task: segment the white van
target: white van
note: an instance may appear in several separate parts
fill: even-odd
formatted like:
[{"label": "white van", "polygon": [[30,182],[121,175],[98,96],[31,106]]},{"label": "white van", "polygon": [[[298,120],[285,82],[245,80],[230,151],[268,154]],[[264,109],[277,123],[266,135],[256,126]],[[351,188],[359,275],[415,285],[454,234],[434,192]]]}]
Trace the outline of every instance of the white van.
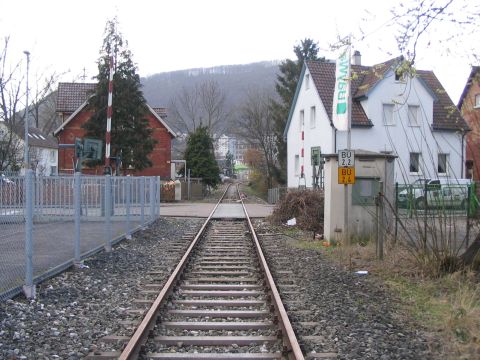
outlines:
[{"label": "white van", "polygon": [[399,192],[397,201],[400,207],[407,207],[409,198],[412,202],[412,206],[418,209],[425,209],[426,206],[430,207],[457,208],[466,209],[468,200],[468,188],[472,183],[472,179],[448,179],[418,179],[407,188]]}]

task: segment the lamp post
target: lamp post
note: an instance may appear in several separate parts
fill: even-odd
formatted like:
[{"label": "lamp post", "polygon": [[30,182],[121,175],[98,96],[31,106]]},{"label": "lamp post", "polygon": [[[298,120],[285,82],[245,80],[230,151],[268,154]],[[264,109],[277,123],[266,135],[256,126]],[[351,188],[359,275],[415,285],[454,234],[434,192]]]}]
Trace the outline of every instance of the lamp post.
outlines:
[{"label": "lamp post", "polygon": [[29,167],[29,151],[28,138],[29,116],[29,70],[30,56],[30,52],[28,51],[24,51],[25,56],[26,54],[27,62],[26,87],[26,113],[24,125],[25,130],[24,139],[24,163],[25,169],[26,171]]}]

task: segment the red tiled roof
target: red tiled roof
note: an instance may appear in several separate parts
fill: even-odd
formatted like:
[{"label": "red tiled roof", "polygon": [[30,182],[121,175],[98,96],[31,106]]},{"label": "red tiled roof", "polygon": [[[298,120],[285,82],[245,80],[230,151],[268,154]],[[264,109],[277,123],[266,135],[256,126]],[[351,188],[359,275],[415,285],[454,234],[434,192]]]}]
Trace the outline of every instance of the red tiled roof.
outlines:
[{"label": "red tiled roof", "polygon": [[58,88],[57,99],[56,112],[72,113],[76,111],[89,97],[89,96],[95,92],[96,84],[94,83],[59,83]]},{"label": "red tiled roof", "polygon": [[[360,99],[366,96],[371,89],[384,77],[386,72],[402,58],[397,58],[372,66],[366,66],[352,65],[352,71],[353,77],[351,90],[352,94],[352,126],[372,126],[371,121],[367,117],[360,103]],[[436,98],[434,101],[433,116],[433,128],[440,130],[468,130],[469,128],[450,98],[432,71],[417,70],[417,75],[430,89]],[[320,97],[331,120],[333,99],[335,84],[335,63],[331,62],[307,61],[306,63],[316,87]]]},{"label": "red tiled roof", "polygon": [[469,126],[463,118],[460,112],[444,89],[440,82],[432,71],[417,70],[417,74],[427,85],[433,92],[437,98],[433,104],[433,130],[470,130]]}]

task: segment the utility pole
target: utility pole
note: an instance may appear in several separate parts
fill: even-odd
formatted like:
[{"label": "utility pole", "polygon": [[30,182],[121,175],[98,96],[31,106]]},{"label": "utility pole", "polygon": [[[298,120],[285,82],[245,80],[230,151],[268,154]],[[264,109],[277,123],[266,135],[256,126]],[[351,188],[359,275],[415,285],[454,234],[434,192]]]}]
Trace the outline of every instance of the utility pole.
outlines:
[{"label": "utility pole", "polygon": [[25,171],[30,168],[29,167],[29,143],[28,139],[29,121],[29,70],[30,56],[30,52],[28,51],[24,51],[25,56],[26,54],[27,61],[26,84],[26,114],[24,122],[24,165]]}]

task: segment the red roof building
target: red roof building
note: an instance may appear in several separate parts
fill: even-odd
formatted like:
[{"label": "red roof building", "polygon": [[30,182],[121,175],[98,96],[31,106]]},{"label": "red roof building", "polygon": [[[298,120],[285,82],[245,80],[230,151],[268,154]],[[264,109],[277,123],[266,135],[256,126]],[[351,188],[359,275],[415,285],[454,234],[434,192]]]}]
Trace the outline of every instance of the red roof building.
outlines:
[{"label": "red roof building", "polygon": [[[62,120],[62,124],[54,131],[54,135],[58,138],[59,147],[58,162],[58,171],[60,174],[64,173],[73,173],[75,166],[74,148],[62,148],[61,144],[74,144],[77,137],[83,139],[85,135],[85,130],[81,127],[92,115],[92,111],[87,108],[89,99],[95,91],[96,84],[90,83],[59,83],[57,103],[56,110]],[[163,179],[170,178],[171,146],[171,140],[177,136],[165,120],[166,116],[166,108],[153,108],[147,105],[149,112],[145,115],[149,122],[149,126],[153,131],[152,136],[157,142],[152,152],[149,156],[153,165],[140,171],[132,169],[127,173],[137,176],[159,176]],[[82,172],[88,174],[103,175],[103,166],[94,168],[83,168]]]}]

